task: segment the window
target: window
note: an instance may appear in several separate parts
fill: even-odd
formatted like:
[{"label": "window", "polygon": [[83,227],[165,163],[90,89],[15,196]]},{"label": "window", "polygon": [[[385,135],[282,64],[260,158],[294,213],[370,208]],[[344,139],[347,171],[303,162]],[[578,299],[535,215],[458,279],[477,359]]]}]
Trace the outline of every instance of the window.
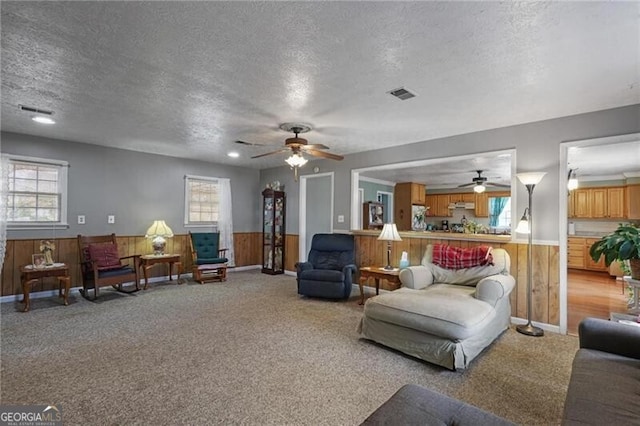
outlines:
[{"label": "window", "polygon": [[204,226],[217,225],[219,214],[220,189],[218,179],[214,178],[197,176],[189,176],[188,174],[185,178],[185,225],[189,225],[196,226],[200,225]]},{"label": "window", "polygon": [[498,227],[502,227],[509,228],[511,225],[511,202],[510,204],[511,198],[509,197],[503,197],[507,199],[506,204],[505,204],[503,209],[499,215],[498,218]]},{"label": "window", "polygon": [[67,226],[66,210],[67,196],[67,175],[68,163],[54,160],[8,155],[9,162],[8,179],[9,188],[7,202],[8,224],[10,228],[28,228],[47,227],[59,225]]}]

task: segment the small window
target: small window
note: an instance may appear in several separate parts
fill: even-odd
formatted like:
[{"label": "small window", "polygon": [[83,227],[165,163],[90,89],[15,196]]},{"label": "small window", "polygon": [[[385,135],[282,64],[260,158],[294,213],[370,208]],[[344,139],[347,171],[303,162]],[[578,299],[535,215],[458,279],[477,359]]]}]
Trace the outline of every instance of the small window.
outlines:
[{"label": "small window", "polygon": [[7,223],[10,228],[31,228],[67,225],[66,211],[67,195],[67,175],[68,163],[54,160],[7,155],[8,163]]},{"label": "small window", "polygon": [[505,206],[501,212],[498,217],[498,222],[497,226],[503,228],[507,228],[511,227],[511,197],[503,197],[507,199]]},{"label": "small window", "polygon": [[185,225],[198,226],[204,226],[217,225],[219,213],[220,190],[217,178],[194,176],[185,176]]}]

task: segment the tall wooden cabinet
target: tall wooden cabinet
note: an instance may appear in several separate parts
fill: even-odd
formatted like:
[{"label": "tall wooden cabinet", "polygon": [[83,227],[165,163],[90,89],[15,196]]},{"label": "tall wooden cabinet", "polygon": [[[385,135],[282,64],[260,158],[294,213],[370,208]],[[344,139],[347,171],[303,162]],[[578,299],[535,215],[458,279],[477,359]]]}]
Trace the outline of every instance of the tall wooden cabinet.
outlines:
[{"label": "tall wooden cabinet", "polygon": [[411,182],[405,182],[403,183],[397,183],[394,188],[394,213],[393,217],[398,229],[402,231],[407,231],[412,229],[412,206],[414,205],[425,206],[425,185]]},{"label": "tall wooden cabinet", "polygon": [[262,192],[263,198],[263,204],[262,245],[262,272],[270,275],[280,274],[284,274],[285,234],[285,229],[286,201],[284,192],[271,189],[266,189]]}]

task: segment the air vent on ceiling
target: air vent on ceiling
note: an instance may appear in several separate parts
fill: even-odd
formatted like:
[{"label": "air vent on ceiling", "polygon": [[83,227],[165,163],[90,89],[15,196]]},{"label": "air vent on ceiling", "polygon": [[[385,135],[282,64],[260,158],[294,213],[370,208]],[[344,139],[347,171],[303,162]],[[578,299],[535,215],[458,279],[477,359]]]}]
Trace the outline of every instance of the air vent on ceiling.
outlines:
[{"label": "air vent on ceiling", "polygon": [[54,113],[53,111],[45,110],[33,107],[22,105],[18,105],[21,110],[30,112],[48,115],[53,115]]},{"label": "air vent on ceiling", "polygon": [[401,87],[402,88],[395,89],[388,92],[390,94],[396,97],[401,100],[406,100],[415,97],[416,95],[406,89]]}]

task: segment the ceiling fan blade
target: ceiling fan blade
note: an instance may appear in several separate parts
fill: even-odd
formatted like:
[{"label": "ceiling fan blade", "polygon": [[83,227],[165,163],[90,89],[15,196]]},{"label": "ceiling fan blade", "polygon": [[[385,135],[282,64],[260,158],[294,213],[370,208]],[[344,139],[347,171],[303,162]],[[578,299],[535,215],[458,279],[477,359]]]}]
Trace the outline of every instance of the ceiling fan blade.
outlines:
[{"label": "ceiling fan blade", "polygon": [[302,145],[302,148],[305,149],[329,149],[329,147],[322,144],[308,144],[306,145]]},{"label": "ceiling fan blade", "polygon": [[254,156],[250,157],[253,159],[262,157],[266,156],[290,151],[288,148],[284,148],[276,151],[269,152],[267,153]]},{"label": "ceiling fan blade", "polygon": [[252,146],[265,146],[262,144],[258,143],[254,143],[248,142],[241,140],[236,140],[235,143],[243,145]]},{"label": "ceiling fan blade", "polygon": [[318,151],[313,149],[305,149],[304,151],[312,156],[326,158],[336,160],[343,160],[344,157],[339,155],[334,154],[322,151]]},{"label": "ceiling fan blade", "polygon": [[461,185],[458,185],[458,187],[465,187],[474,186],[477,184],[474,182],[470,183],[464,184]]},{"label": "ceiling fan blade", "polygon": [[488,182],[483,183],[488,186],[501,187],[506,188],[510,188],[510,185],[494,183]]}]

